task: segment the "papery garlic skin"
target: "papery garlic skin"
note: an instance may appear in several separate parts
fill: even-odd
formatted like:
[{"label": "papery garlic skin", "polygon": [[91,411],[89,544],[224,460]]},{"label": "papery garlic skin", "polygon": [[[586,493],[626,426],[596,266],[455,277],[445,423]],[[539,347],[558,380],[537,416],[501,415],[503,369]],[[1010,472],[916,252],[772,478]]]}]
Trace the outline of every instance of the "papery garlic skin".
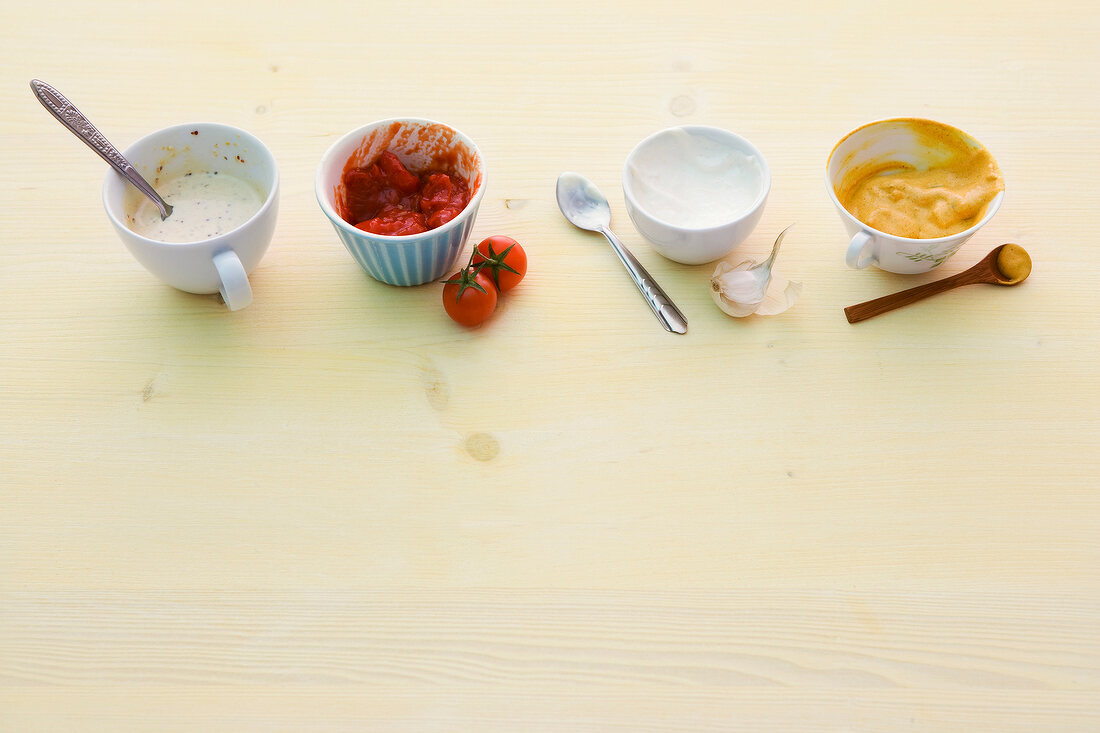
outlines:
[{"label": "papery garlic skin", "polygon": [[772,282],[765,299],[756,307],[755,314],[763,316],[776,315],[783,313],[796,303],[802,291],[802,283],[776,277]]}]

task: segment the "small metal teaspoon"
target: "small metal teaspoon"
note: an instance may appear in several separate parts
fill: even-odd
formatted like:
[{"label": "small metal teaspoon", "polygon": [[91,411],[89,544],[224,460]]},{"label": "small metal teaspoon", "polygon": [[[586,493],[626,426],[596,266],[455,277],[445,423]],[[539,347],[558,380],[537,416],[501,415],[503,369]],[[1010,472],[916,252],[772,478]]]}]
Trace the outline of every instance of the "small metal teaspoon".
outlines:
[{"label": "small metal teaspoon", "polygon": [[30,86],[35,95],[45,108],[65,126],[86,144],[157,206],[163,221],[172,213],[172,209],[115,146],[110,143],[80,111],[66,98],[49,84],[36,79],[31,79]]},{"label": "small metal teaspoon", "polygon": [[603,234],[610,244],[654,313],[666,330],[680,334],[687,333],[687,321],[682,313],[645,269],[618,239],[610,229],[611,215],[608,201],[591,181],[577,173],[565,172],[558,177],[556,189],[557,203],[565,218],[578,228]]}]

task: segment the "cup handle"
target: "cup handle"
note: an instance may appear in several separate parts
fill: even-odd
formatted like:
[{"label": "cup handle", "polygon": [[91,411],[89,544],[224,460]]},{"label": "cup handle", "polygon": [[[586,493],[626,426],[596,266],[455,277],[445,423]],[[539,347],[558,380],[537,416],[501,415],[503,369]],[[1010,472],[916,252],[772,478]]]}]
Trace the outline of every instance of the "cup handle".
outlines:
[{"label": "cup handle", "polygon": [[852,239],[848,248],[846,256],[846,262],[848,266],[854,269],[863,269],[877,260],[873,251],[869,251],[874,238],[868,233],[864,231],[859,231]]},{"label": "cup handle", "polygon": [[213,262],[218,272],[221,283],[219,291],[227,307],[232,311],[241,309],[249,305],[252,300],[252,291],[244,268],[235,252],[231,249],[220,252],[213,257]]}]

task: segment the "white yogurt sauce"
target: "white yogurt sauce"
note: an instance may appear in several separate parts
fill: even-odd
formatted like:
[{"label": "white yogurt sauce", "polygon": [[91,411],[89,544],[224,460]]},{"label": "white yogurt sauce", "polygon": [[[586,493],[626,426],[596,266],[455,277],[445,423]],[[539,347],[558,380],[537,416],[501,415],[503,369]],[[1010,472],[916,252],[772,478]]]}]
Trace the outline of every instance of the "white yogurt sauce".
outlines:
[{"label": "white yogurt sauce", "polygon": [[638,205],[651,216],[671,225],[688,228],[705,228],[719,226],[737,219],[750,210],[762,192],[763,172],[758,158],[707,137],[688,133],[683,130],[670,130],[651,141],[636,152],[630,166],[633,193]]},{"label": "white yogurt sauce", "polygon": [[244,223],[260,210],[264,199],[260,192],[247,181],[224,173],[194,172],[165,181],[157,186],[158,193],[174,208],[172,214],[162,222],[159,211],[151,201],[143,197],[129,224],[134,232],[154,240],[176,243],[202,241],[230,231]]}]

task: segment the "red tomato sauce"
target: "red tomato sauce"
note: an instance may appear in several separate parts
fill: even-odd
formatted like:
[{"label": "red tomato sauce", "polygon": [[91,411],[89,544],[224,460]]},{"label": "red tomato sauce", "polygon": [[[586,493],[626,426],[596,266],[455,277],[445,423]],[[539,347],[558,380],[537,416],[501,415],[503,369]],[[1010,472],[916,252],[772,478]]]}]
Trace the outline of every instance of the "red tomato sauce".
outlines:
[{"label": "red tomato sauce", "polygon": [[439,227],[455,218],[471,200],[468,182],[459,174],[436,169],[428,170],[418,174],[409,171],[396,155],[388,150],[369,166],[346,169],[342,177],[343,203],[341,214],[346,221],[360,229],[377,234],[396,236],[416,234]]}]

